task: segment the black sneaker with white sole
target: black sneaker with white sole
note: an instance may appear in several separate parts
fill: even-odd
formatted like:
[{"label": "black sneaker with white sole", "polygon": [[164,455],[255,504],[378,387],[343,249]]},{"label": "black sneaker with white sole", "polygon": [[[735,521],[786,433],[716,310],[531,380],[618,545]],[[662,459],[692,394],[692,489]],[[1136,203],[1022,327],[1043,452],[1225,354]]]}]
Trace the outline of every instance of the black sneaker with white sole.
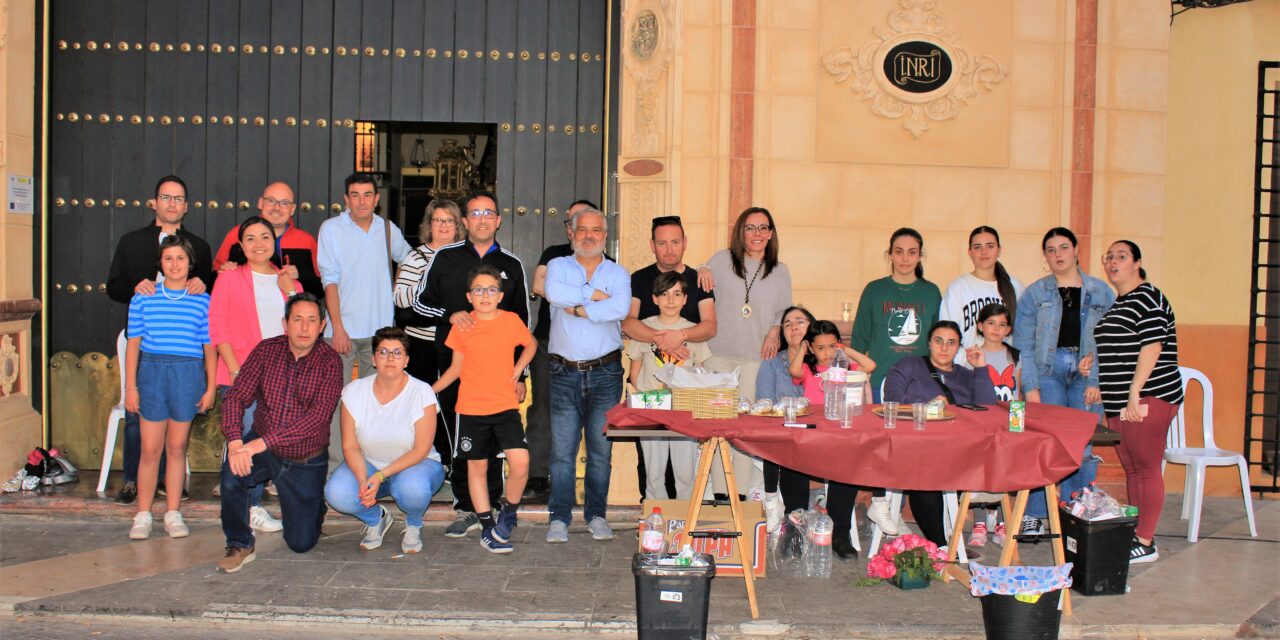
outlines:
[{"label": "black sneaker with white sole", "polygon": [[1148,563],[1157,561],[1159,557],[1158,551],[1154,543],[1149,545],[1143,544],[1135,538],[1132,543],[1129,560],[1130,564]]},{"label": "black sneaker with white sole", "polygon": [[1046,534],[1047,532],[1041,519],[1029,516],[1024,516],[1022,520],[1021,535],[1032,535],[1037,536]]}]

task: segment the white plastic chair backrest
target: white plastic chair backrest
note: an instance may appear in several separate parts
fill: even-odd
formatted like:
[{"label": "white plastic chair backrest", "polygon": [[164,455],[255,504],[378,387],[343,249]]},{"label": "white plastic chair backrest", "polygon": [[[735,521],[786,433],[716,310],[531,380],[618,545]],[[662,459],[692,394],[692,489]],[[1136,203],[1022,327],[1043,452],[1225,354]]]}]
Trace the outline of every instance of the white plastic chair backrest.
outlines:
[{"label": "white plastic chair backrest", "polygon": [[1187,425],[1185,411],[1190,382],[1194,381],[1200,384],[1203,396],[1201,420],[1204,448],[1213,449],[1217,448],[1214,438],[1213,427],[1213,391],[1212,384],[1204,373],[1189,367],[1180,367],[1184,402],[1179,407],[1178,412],[1169,430],[1167,441],[1167,448],[1184,448],[1188,447],[1186,432]]},{"label": "white plastic chair backrest", "polygon": [[884,388],[887,377],[882,379],[880,384],[879,393],[879,398],[881,403],[885,402],[884,401]]},{"label": "white plastic chair backrest", "polygon": [[119,407],[124,405],[126,381],[126,363],[125,363],[127,348],[127,340],[126,331],[123,330],[119,333],[116,345],[117,349],[120,385]]}]

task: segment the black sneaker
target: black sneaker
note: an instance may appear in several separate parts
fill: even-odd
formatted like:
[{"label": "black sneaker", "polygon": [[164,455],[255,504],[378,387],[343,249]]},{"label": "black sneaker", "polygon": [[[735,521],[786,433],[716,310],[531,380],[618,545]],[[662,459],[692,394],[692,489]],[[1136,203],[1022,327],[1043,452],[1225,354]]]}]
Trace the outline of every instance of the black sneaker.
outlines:
[{"label": "black sneaker", "polygon": [[137,486],[135,482],[130,481],[123,484],[115,499],[116,504],[128,505],[136,501],[137,497]]},{"label": "black sneaker", "polygon": [[548,499],[550,494],[550,486],[549,479],[545,478],[531,477],[528,481],[521,499],[522,504],[531,502],[542,503]]},{"label": "black sneaker", "polygon": [[1024,516],[1022,520],[1021,535],[1045,535],[1047,532],[1041,519],[1028,516]]},{"label": "black sneaker", "polygon": [[1159,557],[1158,551],[1154,543],[1147,545],[1143,544],[1135,538],[1132,543],[1129,560],[1130,564],[1148,563],[1157,561]]},{"label": "black sneaker", "polygon": [[[164,485],[162,484],[157,486],[157,495],[160,497],[167,497],[167,491]],[[181,502],[185,502],[189,500],[190,496],[188,491],[185,487],[182,492]]]}]

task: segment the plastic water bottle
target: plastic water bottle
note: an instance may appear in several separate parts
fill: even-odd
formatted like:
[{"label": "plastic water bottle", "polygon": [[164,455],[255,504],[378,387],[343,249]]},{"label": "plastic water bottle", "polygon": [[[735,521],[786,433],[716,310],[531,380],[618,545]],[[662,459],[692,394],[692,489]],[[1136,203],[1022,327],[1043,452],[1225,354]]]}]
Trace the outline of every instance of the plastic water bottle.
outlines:
[{"label": "plastic water bottle", "polygon": [[824,417],[829,420],[840,420],[842,414],[846,413],[845,387],[848,365],[848,361],[842,349],[838,349],[825,373],[826,377],[824,385]]},{"label": "plastic water bottle", "polygon": [[805,556],[806,564],[806,576],[816,578],[830,578],[832,573],[832,538],[834,527],[833,521],[827,514],[826,509],[820,509],[813,525],[810,537],[810,548]]},{"label": "plastic water bottle", "polygon": [[660,507],[654,507],[652,513],[644,520],[644,529],[641,535],[641,549],[649,562],[654,562],[662,557],[665,544],[664,534],[665,530],[665,521]]}]

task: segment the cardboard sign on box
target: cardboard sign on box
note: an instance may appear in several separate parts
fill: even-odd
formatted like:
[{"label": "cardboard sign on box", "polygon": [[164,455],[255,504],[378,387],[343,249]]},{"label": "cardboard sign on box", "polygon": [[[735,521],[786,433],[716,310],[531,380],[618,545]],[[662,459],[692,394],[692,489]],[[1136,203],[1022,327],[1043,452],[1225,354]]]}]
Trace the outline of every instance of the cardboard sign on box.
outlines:
[{"label": "cardboard sign on box", "polygon": [[[677,552],[688,542],[695,552],[712,555],[716,562],[717,575],[742,575],[742,567],[738,559],[734,545],[742,543],[757,578],[766,577],[767,537],[762,506],[759,502],[742,502],[744,532],[738,538],[686,538],[684,531],[689,502],[678,500],[644,500],[642,507],[644,515],[650,514],[655,506],[660,507],[666,522],[665,538],[668,551]],[[697,531],[734,531],[730,506],[703,506],[699,511]]]}]

